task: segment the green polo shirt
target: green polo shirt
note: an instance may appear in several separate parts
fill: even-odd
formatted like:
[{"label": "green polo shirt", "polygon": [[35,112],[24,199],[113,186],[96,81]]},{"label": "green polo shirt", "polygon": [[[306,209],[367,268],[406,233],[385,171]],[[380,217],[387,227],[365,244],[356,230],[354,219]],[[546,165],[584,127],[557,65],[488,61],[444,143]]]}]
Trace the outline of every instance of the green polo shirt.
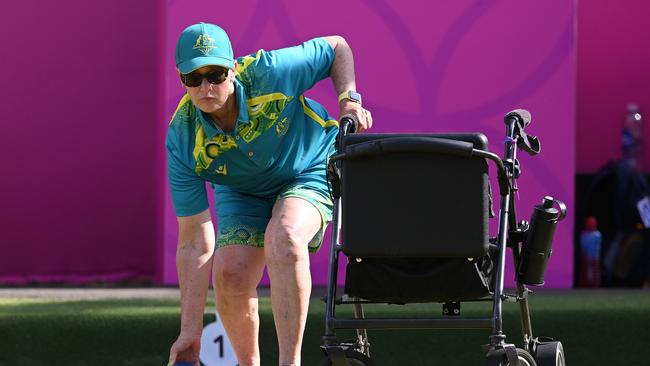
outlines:
[{"label": "green polo shirt", "polygon": [[323,39],[317,38],[294,47],[271,51],[260,50],[255,54],[239,58],[235,84],[235,93],[240,111],[234,132],[224,132],[214,125],[191,101],[187,94],[182,98],[169,125],[166,146],[168,161],[168,174],[172,199],[177,216],[191,216],[209,208],[205,185],[205,181],[213,183],[216,193],[221,185],[240,193],[267,198],[277,195],[285,185],[300,180],[321,192],[327,192],[327,183],[325,179],[325,162],[333,144],[338,130],[338,122],[318,103],[303,96],[304,92],[329,75],[334,56],[331,46]]}]

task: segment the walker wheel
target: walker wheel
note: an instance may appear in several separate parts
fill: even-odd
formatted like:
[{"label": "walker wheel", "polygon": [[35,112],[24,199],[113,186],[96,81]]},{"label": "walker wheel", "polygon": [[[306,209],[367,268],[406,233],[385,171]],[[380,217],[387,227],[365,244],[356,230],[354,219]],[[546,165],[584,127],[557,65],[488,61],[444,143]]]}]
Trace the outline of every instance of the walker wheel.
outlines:
[{"label": "walker wheel", "polygon": [[[488,352],[486,359],[485,366],[511,366],[503,349],[498,349]],[[537,366],[535,360],[532,355],[523,349],[517,348],[516,351],[517,353],[519,366]]]},{"label": "walker wheel", "polygon": [[[353,349],[344,349],[345,358],[349,366],[373,366],[374,364],[369,357],[364,354]],[[319,365],[324,366],[333,366],[333,361],[327,358]]]},{"label": "walker wheel", "polygon": [[566,366],[564,351],[561,342],[557,341],[552,341],[550,342],[543,342],[538,344],[536,348],[535,355],[535,359],[538,366]]}]

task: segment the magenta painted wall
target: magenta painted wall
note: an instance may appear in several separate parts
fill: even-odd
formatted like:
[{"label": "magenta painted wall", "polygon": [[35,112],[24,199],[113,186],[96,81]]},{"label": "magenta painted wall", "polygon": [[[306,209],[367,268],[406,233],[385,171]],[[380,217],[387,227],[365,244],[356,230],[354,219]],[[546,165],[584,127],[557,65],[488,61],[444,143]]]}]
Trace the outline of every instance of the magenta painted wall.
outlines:
[{"label": "magenta painted wall", "polygon": [[650,172],[650,128],[647,123],[650,119],[650,25],[647,18],[650,13],[650,2],[643,0],[590,0],[578,2],[577,92],[576,114],[577,118],[576,129],[577,171],[581,173],[594,173],[608,161],[620,157],[621,134],[627,103],[638,103],[644,116],[645,128],[643,132],[644,148],[642,165],[644,172]]},{"label": "magenta painted wall", "polygon": [[[573,1],[562,0],[525,2],[515,0],[434,2],[401,1],[397,7],[393,2],[374,0],[334,0],[326,2],[284,1],[245,1],[237,3],[237,11],[223,11],[223,4],[205,0],[183,1],[168,0],[167,7],[165,58],[165,115],[168,120],[183,92],[174,71],[173,49],[177,36],[185,26],[200,21],[218,23],[230,33],[236,55],[251,53],[261,48],[270,49],[293,45],[315,36],[338,34],[345,36],[353,48],[357,70],[357,86],[375,119],[374,132],[404,131],[431,132],[456,131],[481,131],[487,134],[493,151],[501,154],[504,129],[502,121],[504,113],[517,107],[524,107],[532,112],[534,122],[529,131],[542,140],[542,153],[538,158],[520,157],[524,168],[520,184],[523,192],[517,202],[522,219],[529,217],[533,205],[548,193],[564,199],[572,208],[575,158],[575,7]],[[568,219],[559,227],[547,278],[548,287],[570,287],[572,283],[572,222]],[[174,256],[177,235],[176,223],[167,192],[163,282],[176,283]],[[330,81],[325,81],[309,94],[324,104],[333,115],[337,113],[334,93]],[[328,247],[327,241],[320,253],[311,258],[314,284],[325,284]]]},{"label": "magenta painted wall", "polygon": [[4,5],[0,17],[2,87],[0,91],[1,124],[0,143],[1,174],[0,189],[0,283],[59,282],[75,283],[96,281],[153,280],[157,270],[157,244],[161,239],[164,192],[163,179],[163,128],[159,73],[161,41],[158,28],[162,22],[163,5],[157,1],[111,1],[101,2],[74,0],[59,2],[24,0]]},{"label": "magenta painted wall", "polygon": [[[0,102],[3,115],[0,148],[3,172],[0,182],[0,283],[154,280],[163,283],[176,283],[174,252],[177,233],[164,171],[164,136],[169,118],[182,92],[174,74],[172,49],[179,32],[187,25],[201,20],[219,23],[230,32],[237,55],[291,45],[315,36],[334,34],[345,35],[355,51],[359,88],[376,119],[375,132],[402,131],[484,131],[489,137],[492,149],[500,154],[503,132],[502,115],[511,108],[526,107],[535,117],[531,131],[542,139],[543,154],[534,160],[523,156],[522,196],[518,203],[524,219],[541,196],[551,193],[572,203],[575,154],[575,9],[572,1],[521,2],[516,0],[443,2],[401,1],[399,7],[392,2],[367,0],[318,2],[249,0],[237,3],[237,11],[224,11],[223,3],[204,0],[131,1],[93,2],[70,0],[65,4],[26,0],[5,6],[0,14],[0,39],[4,47],[0,65],[4,72]],[[569,220],[560,227],[548,278],[550,287],[570,287],[572,274],[571,224]],[[325,81],[309,94],[336,114],[332,84]],[[312,260],[315,284],[324,284],[328,244]]]}]

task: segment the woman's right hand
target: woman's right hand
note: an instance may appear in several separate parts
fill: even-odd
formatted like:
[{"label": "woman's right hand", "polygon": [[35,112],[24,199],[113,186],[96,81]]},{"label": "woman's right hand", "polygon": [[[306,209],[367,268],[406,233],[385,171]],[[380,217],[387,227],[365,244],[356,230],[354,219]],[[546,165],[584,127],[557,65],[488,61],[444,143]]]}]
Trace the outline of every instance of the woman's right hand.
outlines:
[{"label": "woman's right hand", "polygon": [[200,366],[199,356],[200,350],[200,337],[189,336],[185,336],[181,334],[171,347],[168,366],[174,365],[180,362],[189,363],[196,366]]}]

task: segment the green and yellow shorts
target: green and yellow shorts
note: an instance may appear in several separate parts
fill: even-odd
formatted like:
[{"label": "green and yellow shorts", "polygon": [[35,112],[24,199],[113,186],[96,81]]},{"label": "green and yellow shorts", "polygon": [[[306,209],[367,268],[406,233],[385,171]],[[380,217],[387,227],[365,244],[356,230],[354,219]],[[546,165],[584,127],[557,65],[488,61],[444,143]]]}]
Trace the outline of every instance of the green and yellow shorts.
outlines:
[{"label": "green and yellow shorts", "polygon": [[308,244],[310,253],[317,252],[322,243],[323,235],[327,225],[331,221],[333,204],[328,192],[300,183],[286,185],[276,196],[267,198],[244,194],[216,185],[215,192],[217,223],[217,237],[216,244],[217,248],[229,245],[246,245],[260,248],[264,246],[264,232],[271,218],[273,206],[280,199],[291,197],[301,198],[309,202],[319,211],[321,218],[321,227]]}]

